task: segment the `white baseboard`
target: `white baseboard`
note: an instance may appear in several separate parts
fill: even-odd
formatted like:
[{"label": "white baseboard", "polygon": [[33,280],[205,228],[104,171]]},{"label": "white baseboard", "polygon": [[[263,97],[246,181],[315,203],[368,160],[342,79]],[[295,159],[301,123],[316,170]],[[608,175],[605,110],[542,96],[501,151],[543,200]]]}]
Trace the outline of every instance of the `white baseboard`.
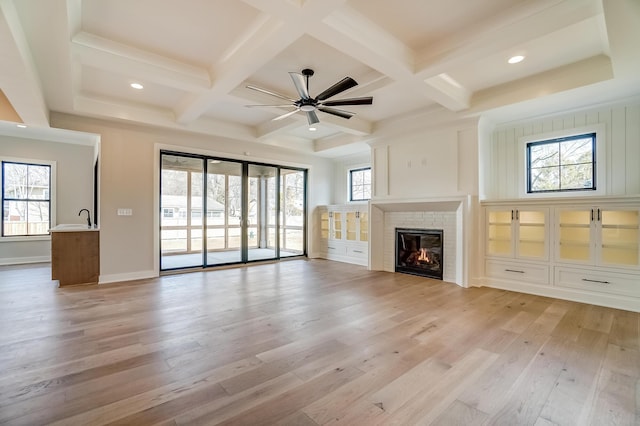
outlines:
[{"label": "white baseboard", "polygon": [[540,285],[489,278],[485,278],[483,285],[489,287],[548,297],[567,300],[577,302],[602,306],[636,312],[640,312],[640,298],[630,297],[604,293],[598,293],[576,290],[548,285]]},{"label": "white baseboard", "polygon": [[158,277],[158,273],[149,269],[148,271],[139,271],[128,273],[112,274],[100,275],[99,280],[99,284],[103,284],[119,282],[137,280],[143,279],[154,278]]},{"label": "white baseboard", "polygon": [[46,263],[51,261],[51,256],[35,256],[33,257],[7,258],[0,258],[0,265],[4,266],[9,265],[27,264],[36,263]]}]

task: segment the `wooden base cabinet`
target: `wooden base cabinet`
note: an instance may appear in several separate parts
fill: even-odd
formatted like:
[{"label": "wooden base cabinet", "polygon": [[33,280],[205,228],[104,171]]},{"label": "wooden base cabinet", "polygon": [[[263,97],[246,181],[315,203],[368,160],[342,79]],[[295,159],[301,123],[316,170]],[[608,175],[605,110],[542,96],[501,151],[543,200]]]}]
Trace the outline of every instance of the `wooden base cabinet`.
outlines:
[{"label": "wooden base cabinet", "polygon": [[640,198],[590,198],[592,199],[519,201],[517,206],[504,202],[483,202],[485,220],[485,270],[483,283],[488,286],[572,300],[640,312]]},{"label": "wooden base cabinet", "polygon": [[58,280],[60,287],[71,285],[88,284],[97,284],[99,280],[100,266],[99,239],[99,231],[95,230],[89,231],[67,232],[51,232],[51,256],[52,280]]}]

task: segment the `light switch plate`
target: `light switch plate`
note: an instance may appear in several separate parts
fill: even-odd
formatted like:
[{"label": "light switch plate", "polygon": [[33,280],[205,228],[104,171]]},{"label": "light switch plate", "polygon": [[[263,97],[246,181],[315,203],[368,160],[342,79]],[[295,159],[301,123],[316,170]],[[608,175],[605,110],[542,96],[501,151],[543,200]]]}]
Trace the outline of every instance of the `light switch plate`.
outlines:
[{"label": "light switch plate", "polygon": [[117,211],[117,215],[120,216],[132,216],[132,209],[128,208],[119,208]]}]

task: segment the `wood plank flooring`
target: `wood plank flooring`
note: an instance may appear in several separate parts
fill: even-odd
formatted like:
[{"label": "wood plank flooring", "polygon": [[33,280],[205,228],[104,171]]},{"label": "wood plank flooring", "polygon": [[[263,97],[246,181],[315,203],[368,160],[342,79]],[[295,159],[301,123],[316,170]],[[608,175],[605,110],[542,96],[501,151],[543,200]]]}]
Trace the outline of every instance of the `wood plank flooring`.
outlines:
[{"label": "wood plank flooring", "polygon": [[178,275],[127,283],[59,289],[50,279],[49,264],[0,268],[0,424],[23,425],[148,425],[418,425],[640,425],[640,314],[488,288],[462,289],[455,285],[408,275],[368,271],[362,267],[322,260],[294,260],[280,263]]}]

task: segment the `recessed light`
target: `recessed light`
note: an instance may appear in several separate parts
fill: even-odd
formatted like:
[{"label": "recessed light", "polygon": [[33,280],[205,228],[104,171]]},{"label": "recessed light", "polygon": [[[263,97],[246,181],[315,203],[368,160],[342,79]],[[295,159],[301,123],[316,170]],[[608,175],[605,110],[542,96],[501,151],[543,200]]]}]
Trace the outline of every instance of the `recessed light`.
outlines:
[{"label": "recessed light", "polygon": [[511,64],[515,64],[520,62],[524,60],[525,58],[524,56],[520,55],[515,55],[508,59],[508,63]]},{"label": "recessed light", "polygon": [[17,124],[16,126],[19,128],[27,128],[27,125],[23,124]]},{"label": "recessed light", "polygon": [[134,82],[135,83],[131,83],[130,86],[135,89],[140,90],[144,88],[144,86],[142,84]]},{"label": "recessed light", "polygon": [[316,131],[317,129],[317,128],[312,126],[311,128],[310,126],[308,130],[312,132]]}]

